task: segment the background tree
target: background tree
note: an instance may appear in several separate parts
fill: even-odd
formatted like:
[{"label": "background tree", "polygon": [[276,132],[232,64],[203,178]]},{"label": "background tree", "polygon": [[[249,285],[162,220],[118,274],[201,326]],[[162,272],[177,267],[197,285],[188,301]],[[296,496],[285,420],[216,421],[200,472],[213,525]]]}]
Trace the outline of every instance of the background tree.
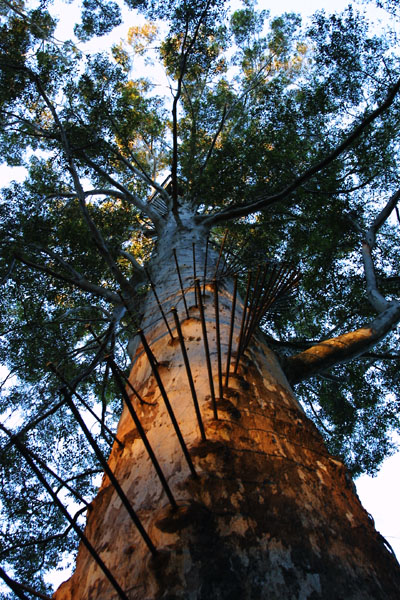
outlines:
[{"label": "background tree", "polygon": [[[240,266],[239,285],[244,298],[248,271],[266,260],[291,264],[302,272],[301,287],[288,303],[269,312],[262,325],[271,347],[278,353],[284,370],[333,453],[342,457],[353,474],[376,471],[384,457],[392,452],[391,432],[398,427],[398,339],[395,327],[400,317],[399,301],[398,120],[399,67],[394,33],[374,36],[366,19],[351,6],[341,16],[318,13],[306,30],[294,14],[272,19],[249,2],[231,15],[223,1],[175,2],[166,7],[157,2],[126,2],[130,8],[144,11],[149,24],[132,26],[127,43],[114,46],[109,53],[87,55],[75,43],[57,41],[50,3],[42,2],[36,7],[2,0],[0,40],[2,155],[9,164],[26,166],[27,180],[4,189],[1,207],[2,360],[11,374],[3,384],[2,508],[6,525],[2,533],[2,559],[18,581],[28,581],[44,592],[43,573],[58,564],[61,553],[75,546],[74,534],[47,494],[37,495],[37,482],[30,466],[8,439],[9,429],[58,474],[49,478],[78,504],[76,521],[94,492],[99,466],[84,449],[85,440],[68,408],[59,400],[60,381],[48,367],[49,360],[69,384],[102,416],[94,429],[103,452],[108,453],[110,433],[121,411],[117,385],[104,354],[112,353],[123,373],[128,367],[127,341],[145,313],[145,299],[151,292],[144,266],[155,269],[167,223],[193,228],[193,237],[211,232],[211,244],[220,247],[228,226],[224,253]],[[82,42],[112,30],[121,20],[119,4],[84,2],[82,16],[74,31]],[[170,80],[170,98],[163,96],[149,80],[135,77],[135,59],[152,47]],[[64,487],[69,481],[80,498]],[[158,36],[156,22],[163,22]]]}]

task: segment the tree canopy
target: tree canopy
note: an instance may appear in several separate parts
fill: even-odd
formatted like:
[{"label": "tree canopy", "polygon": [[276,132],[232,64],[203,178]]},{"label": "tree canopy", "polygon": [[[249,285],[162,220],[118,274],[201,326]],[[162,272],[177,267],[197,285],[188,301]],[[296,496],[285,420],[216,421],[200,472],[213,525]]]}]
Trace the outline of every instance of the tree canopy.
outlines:
[{"label": "tree canopy", "polygon": [[[168,212],[179,218],[181,207],[190,207],[196,223],[210,229],[211,242],[219,247],[227,229],[225,250],[238,261],[243,294],[246,273],[264,260],[289,264],[301,272],[301,284],[289,301],[266,314],[262,327],[311,418],[321,430],[332,453],[340,455],[354,474],[375,472],[394,446],[390,436],[399,426],[399,358],[397,324],[399,318],[399,196],[400,73],[396,2],[381,2],[393,19],[379,35],[355,5],[338,14],[317,13],[307,25],[294,13],[272,18],[249,0],[234,12],[224,0],[127,1],[123,2],[83,0],[73,40],[59,41],[52,1],[0,1],[0,83],[1,157],[8,165],[25,167],[25,181],[8,183],[2,190],[0,229],[1,362],[6,368],[1,395],[1,510],[5,518],[0,541],[0,557],[19,580],[30,581],[45,593],[44,575],[74,543],[73,535],[47,494],[38,494],[35,475],[8,437],[16,433],[36,459],[52,467],[51,480],[79,510],[86,505],[66,487],[66,481],[86,502],[93,492],[99,467],[87,452],[72,415],[60,401],[60,379],[54,375],[54,367],[101,417],[92,426],[105,453],[120,410],[119,392],[103,357],[105,348],[114,355],[123,374],[129,366],[127,343],[140,317],[141,300],[150,288],[144,272]],[[122,9],[131,23],[127,38],[99,52],[87,51],[87,41],[106,35],[122,22]],[[372,327],[374,334],[356,350],[346,334]],[[339,354],[329,354],[331,337],[341,345]]]}]

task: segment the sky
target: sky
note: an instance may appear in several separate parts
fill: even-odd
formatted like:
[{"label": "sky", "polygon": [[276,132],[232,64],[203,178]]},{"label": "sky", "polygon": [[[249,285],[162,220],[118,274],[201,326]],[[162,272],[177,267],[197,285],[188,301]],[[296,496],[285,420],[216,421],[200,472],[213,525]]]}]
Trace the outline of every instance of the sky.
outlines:
[{"label": "sky", "polygon": [[[364,507],[374,517],[376,529],[388,540],[400,561],[400,519],[398,507],[400,494],[400,452],[387,459],[377,477],[362,476],[355,481],[359,496]],[[328,12],[342,10],[349,4],[348,0],[335,0],[334,2],[326,0],[279,0],[279,2],[268,0],[259,0],[258,8],[269,9],[272,15],[285,12],[301,12],[305,18],[317,10],[324,9]],[[65,39],[71,36],[72,28],[75,18],[71,5],[59,1],[60,24],[56,34],[59,39]],[[112,35],[113,43],[126,38],[128,27],[134,23],[128,17],[123,24]],[[21,170],[16,169],[10,170],[2,166],[1,177],[3,181],[9,178],[19,179],[22,174]],[[369,13],[378,28],[383,17],[383,12],[375,9]],[[51,581],[57,586],[66,576],[61,576],[57,573],[57,577],[50,577]],[[99,50],[99,41],[90,43],[87,47],[88,50]],[[106,36],[100,43],[106,47],[110,45],[110,36]],[[240,5],[239,0],[233,0],[232,5],[237,9]],[[70,17],[65,18],[66,11]]]}]

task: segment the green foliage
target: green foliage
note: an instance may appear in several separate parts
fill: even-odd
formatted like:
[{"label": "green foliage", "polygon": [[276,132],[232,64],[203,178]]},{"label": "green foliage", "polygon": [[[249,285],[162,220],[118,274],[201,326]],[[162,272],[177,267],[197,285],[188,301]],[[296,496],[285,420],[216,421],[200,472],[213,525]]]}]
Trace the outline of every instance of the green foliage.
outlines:
[{"label": "green foliage", "polygon": [[398,380],[392,388],[393,380],[387,372],[382,378],[382,371],[391,371],[393,367],[374,361],[354,361],[351,366],[337,367],[325,378],[304,383],[299,386],[306,411],[319,427],[332,454],[344,459],[353,475],[358,475],[364,472],[375,474],[384,458],[392,454],[396,448],[389,433],[399,428],[398,399]]},{"label": "green foliage", "polygon": [[74,31],[80,41],[86,41],[95,36],[101,36],[109,33],[117,26],[121,23],[121,13],[119,5],[115,2],[98,2],[95,0],[83,0],[82,5],[82,22],[76,25]]},{"label": "green foliage", "polygon": [[[211,237],[219,242],[229,227],[228,246],[233,255],[239,253],[243,269],[240,284],[244,289],[247,271],[266,259],[288,263],[302,270],[302,283],[291,303],[271,312],[263,326],[273,348],[284,358],[317,342],[362,326],[376,315],[366,297],[359,229],[365,230],[399,186],[399,98],[342,152],[293,189],[293,182],[326,159],[385,98],[399,76],[399,59],[393,34],[373,35],[366,19],[350,7],[341,16],[318,13],[306,28],[293,13],[271,18],[250,0],[230,16],[228,4],[220,0],[158,2],[130,0],[125,4],[148,18],[143,26],[134,12],[127,42],[116,42],[110,52],[91,54],[74,41],[59,42],[51,2],[0,9],[0,147],[4,162],[26,167],[26,179],[3,188],[0,209],[0,324],[0,360],[12,374],[2,388],[1,422],[14,431],[23,431],[23,441],[86,498],[93,493],[97,468],[65,406],[32,430],[24,428],[59,402],[61,384],[47,367],[50,360],[68,381],[79,381],[78,391],[110,427],[118,420],[120,401],[95,335],[123,368],[127,367],[126,345],[141,311],[141,303],[147,289],[140,274],[133,270],[127,251],[141,264],[147,262],[156,247],[157,221],[148,204],[156,187],[176,167],[180,200],[201,219],[281,193],[281,199],[262,210],[250,210],[241,217],[216,219]],[[338,365],[297,387],[303,404],[322,431],[332,452],[341,455],[354,473],[375,472],[384,457],[392,452],[391,432],[399,426],[399,379],[398,336],[394,331],[378,347],[351,363]],[[74,547],[75,539],[60,516],[45,493],[38,495],[35,477],[12,445],[1,453],[1,507],[6,521],[0,537],[0,557],[19,580],[30,581],[44,592],[43,573],[56,565],[64,550]],[[398,297],[399,216],[383,224],[374,258],[380,288],[391,298]],[[122,3],[85,0],[75,32],[81,41],[110,32],[121,20]],[[151,78],[150,66],[145,78],[136,66],[141,59],[158,61],[170,79],[167,94]],[[105,452],[109,449],[100,424],[92,427]],[[171,92],[179,106],[175,121],[171,108]],[[1,434],[2,449],[8,444],[6,433]]]}]

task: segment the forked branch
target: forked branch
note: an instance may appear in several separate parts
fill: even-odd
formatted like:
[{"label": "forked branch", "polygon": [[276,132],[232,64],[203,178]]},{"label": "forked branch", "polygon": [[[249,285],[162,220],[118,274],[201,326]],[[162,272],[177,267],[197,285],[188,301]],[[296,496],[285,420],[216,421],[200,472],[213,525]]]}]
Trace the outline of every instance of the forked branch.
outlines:
[{"label": "forked branch", "polygon": [[363,236],[362,248],[367,296],[370,303],[379,314],[374,320],[368,323],[361,328],[321,342],[293,356],[286,358],[283,365],[284,370],[290,382],[295,384],[318,374],[335,365],[347,362],[363,355],[388,335],[400,321],[400,300],[387,300],[378,289],[372,257],[372,251],[376,243],[376,234],[396,207],[400,197],[400,189],[388,201]]}]

